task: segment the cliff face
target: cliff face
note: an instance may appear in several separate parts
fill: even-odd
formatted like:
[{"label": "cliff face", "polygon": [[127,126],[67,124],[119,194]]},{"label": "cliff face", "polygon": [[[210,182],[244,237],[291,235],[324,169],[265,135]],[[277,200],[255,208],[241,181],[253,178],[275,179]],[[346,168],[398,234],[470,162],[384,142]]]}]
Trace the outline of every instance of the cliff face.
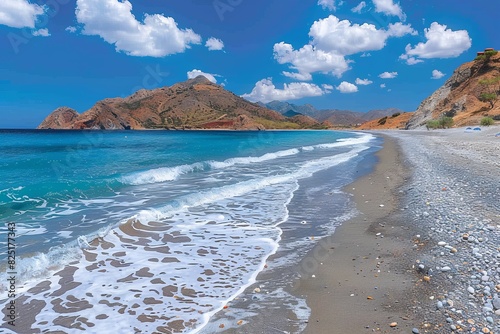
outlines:
[{"label": "cliff face", "polygon": [[453,117],[455,125],[460,126],[478,124],[481,118],[485,116],[493,116],[500,115],[500,103],[496,103],[492,108],[488,101],[481,101],[480,96],[484,93],[491,89],[495,90],[499,93],[500,87],[488,87],[483,82],[500,76],[500,52],[490,58],[476,60],[464,64],[455,70],[452,76],[447,80],[443,86],[422,102],[406,126],[407,129],[413,129],[425,125],[427,121],[444,116]]},{"label": "cliff face", "polygon": [[[74,110],[72,115],[67,112],[63,113],[60,108],[55,111],[40,124],[39,129],[187,129],[244,129],[253,130],[269,128],[300,128],[304,126],[276,112],[247,101],[217,85],[212,83],[202,75],[198,77],[169,87],[160,88],[153,90],[141,90],[126,98],[116,98],[106,99],[98,102],[89,110],[79,115]],[[313,127],[322,127],[316,121]],[[64,116],[65,122],[59,120]]]}]

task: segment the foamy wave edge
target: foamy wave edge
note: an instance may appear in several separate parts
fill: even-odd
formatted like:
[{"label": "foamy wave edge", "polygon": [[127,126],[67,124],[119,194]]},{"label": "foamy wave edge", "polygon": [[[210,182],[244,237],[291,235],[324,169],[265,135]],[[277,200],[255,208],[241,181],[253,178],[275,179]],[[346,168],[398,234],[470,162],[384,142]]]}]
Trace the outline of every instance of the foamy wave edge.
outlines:
[{"label": "foamy wave edge", "polygon": [[353,138],[339,139],[333,143],[320,144],[312,146],[306,146],[299,148],[295,148],[269,153],[256,157],[240,157],[232,158],[222,161],[216,161],[212,160],[170,167],[162,167],[134,173],[120,177],[119,181],[124,184],[131,185],[142,185],[160,183],[178,180],[182,175],[194,172],[215,169],[222,169],[238,165],[246,165],[268,161],[299,154],[303,152],[311,151],[317,149],[328,149],[353,145],[365,144],[374,138],[372,134],[354,133],[361,136],[357,138]]}]

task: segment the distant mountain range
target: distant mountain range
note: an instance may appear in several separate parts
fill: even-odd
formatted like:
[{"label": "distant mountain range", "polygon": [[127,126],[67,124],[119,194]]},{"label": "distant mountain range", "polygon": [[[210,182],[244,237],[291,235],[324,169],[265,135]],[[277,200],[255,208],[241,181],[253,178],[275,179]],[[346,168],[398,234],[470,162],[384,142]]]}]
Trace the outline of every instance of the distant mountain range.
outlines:
[{"label": "distant mountain range", "polygon": [[273,101],[266,104],[259,102],[260,106],[274,110],[285,116],[305,115],[313,118],[320,122],[327,122],[334,126],[353,126],[373,120],[400,113],[405,113],[401,110],[396,108],[381,109],[373,110],[366,112],[359,112],[347,110],[329,109],[325,109],[319,110],[310,104],[300,105],[291,104],[287,102]]},{"label": "distant mountain range", "polygon": [[38,129],[225,129],[248,130],[275,129],[299,129],[306,128],[319,129],[329,127],[306,115],[299,114],[288,117],[282,114],[246,100],[211,82],[203,76],[198,77],[167,87],[150,90],[140,90],[132,95],[125,98],[109,98],[98,102],[89,110],[81,114],[71,108],[65,107],[58,108],[53,112],[39,125]]}]

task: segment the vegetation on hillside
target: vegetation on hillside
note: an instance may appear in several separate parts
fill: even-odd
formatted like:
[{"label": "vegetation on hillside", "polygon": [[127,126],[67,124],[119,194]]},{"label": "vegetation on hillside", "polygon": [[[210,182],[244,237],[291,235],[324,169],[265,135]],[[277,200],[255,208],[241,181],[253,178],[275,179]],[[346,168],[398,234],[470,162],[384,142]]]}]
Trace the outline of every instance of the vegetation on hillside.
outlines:
[{"label": "vegetation on hillside", "polygon": [[478,82],[481,86],[482,90],[479,96],[479,99],[484,102],[488,102],[491,108],[494,107],[500,93],[500,76],[489,79],[485,79]]},{"label": "vegetation on hillside", "polygon": [[444,116],[436,120],[431,120],[426,123],[427,130],[428,129],[436,129],[440,128],[443,129],[452,127],[454,122],[452,117]]}]

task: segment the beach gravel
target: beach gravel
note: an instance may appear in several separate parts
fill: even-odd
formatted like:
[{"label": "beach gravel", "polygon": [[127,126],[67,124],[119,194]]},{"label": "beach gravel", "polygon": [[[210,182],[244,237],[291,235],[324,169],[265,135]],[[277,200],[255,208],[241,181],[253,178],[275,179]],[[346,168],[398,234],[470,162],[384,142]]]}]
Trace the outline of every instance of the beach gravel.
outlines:
[{"label": "beach gravel", "polygon": [[480,331],[484,333],[500,332],[500,245],[500,139],[493,135],[500,131],[498,126],[479,133],[464,133],[463,129],[432,131],[387,132],[386,134],[397,139],[404,154],[404,158],[413,171],[411,180],[403,187],[404,199],[404,211],[409,223],[417,227],[420,235],[419,241],[427,246],[417,254],[419,264],[423,265],[431,279],[428,299],[438,299],[433,308],[423,309],[419,311],[424,319],[434,327],[432,333],[440,333]]}]

